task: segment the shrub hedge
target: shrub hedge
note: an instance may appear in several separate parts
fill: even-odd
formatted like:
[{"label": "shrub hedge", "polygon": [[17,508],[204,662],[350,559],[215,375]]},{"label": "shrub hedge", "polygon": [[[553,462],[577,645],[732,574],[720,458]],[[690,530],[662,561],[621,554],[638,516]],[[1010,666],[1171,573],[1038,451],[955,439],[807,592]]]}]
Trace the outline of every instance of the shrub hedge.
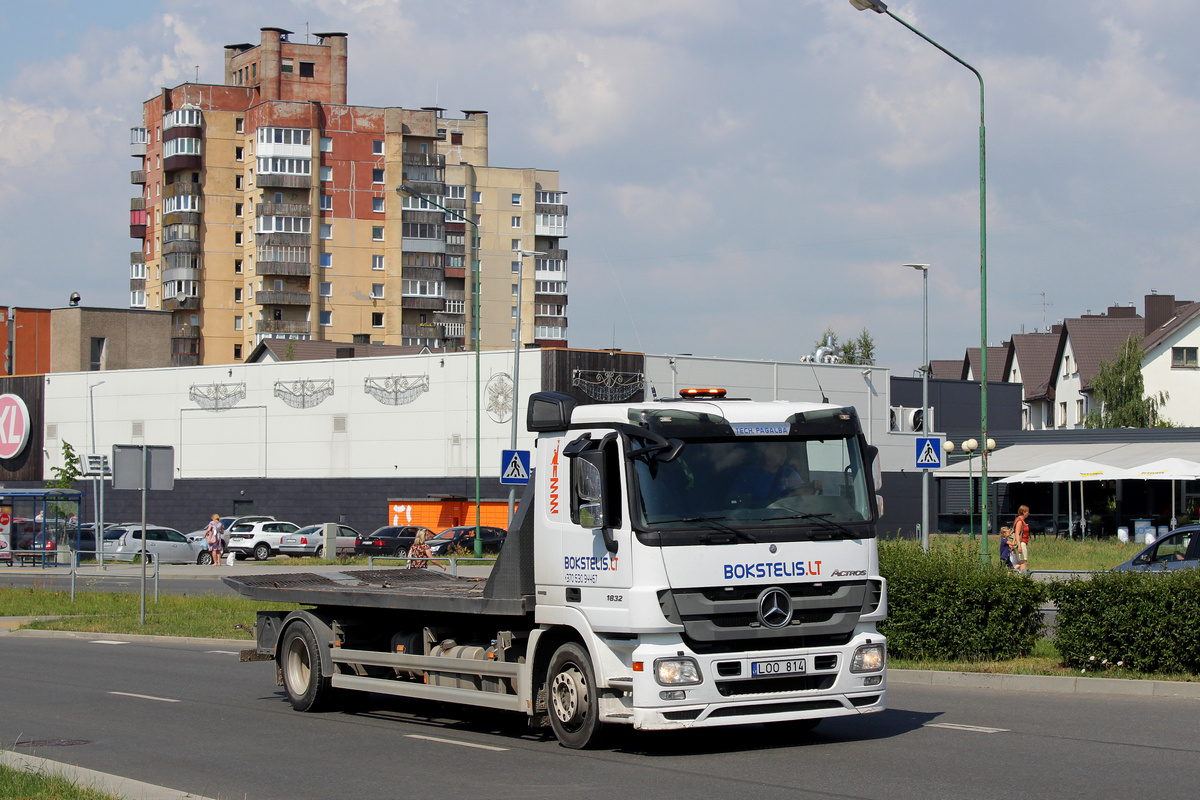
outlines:
[{"label": "shrub hedge", "polygon": [[1039,607],[1046,597],[1045,586],[997,565],[981,565],[977,548],[970,543],[923,552],[918,542],[898,540],[879,541],[880,572],[888,583],[888,616],[879,628],[888,638],[889,654],[900,658],[950,660],[1001,660],[1030,654],[1043,623]]},{"label": "shrub hedge", "polygon": [[1147,672],[1200,673],[1200,570],[1189,569],[1166,573],[1116,572],[1096,573],[1089,579],[1075,579],[1052,584],[1049,594],[1058,607],[1056,626],[1056,645],[1067,665],[1092,671],[1117,666]]}]

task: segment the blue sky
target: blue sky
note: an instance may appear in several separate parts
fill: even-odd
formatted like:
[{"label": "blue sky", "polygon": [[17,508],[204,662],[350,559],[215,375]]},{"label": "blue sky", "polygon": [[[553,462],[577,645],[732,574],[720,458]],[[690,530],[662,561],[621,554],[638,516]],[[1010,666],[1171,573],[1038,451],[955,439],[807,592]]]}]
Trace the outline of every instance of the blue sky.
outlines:
[{"label": "blue sky", "polygon": [[[371,0],[58,2],[1,5],[0,217],[8,229],[0,260],[7,304],[57,307],[78,290],[87,305],[124,307],[128,303],[129,182],[128,128],[139,123],[142,100],[191,78],[220,81],[224,44],[257,41],[262,26],[349,32],[349,100],[354,104],[489,110],[492,164],[559,169],[570,207],[569,337],[572,345],[791,360],[808,353],[827,326],[849,336],[867,327],[877,340],[879,362],[906,376],[920,363],[921,276],[902,263],[930,262],[931,357],[954,358],[979,341],[978,85],[969,72],[885,16],[854,10],[846,0],[524,0],[424,3]],[[987,85],[989,341],[1107,306],[1140,301],[1151,290],[1197,300],[1197,129],[1200,123],[1199,5],[1183,0],[1101,0],[1085,5],[1017,0],[907,0],[890,9],[981,70]]]}]

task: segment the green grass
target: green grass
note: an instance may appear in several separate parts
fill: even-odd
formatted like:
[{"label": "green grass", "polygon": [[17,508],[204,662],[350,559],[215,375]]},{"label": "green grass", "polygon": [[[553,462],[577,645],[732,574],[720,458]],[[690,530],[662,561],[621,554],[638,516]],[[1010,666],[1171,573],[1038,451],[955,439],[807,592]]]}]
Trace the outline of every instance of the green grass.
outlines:
[{"label": "green grass", "polygon": [[[1029,566],[1030,570],[1107,570],[1127,560],[1141,550],[1144,545],[1130,543],[1125,545],[1114,539],[1078,541],[1037,535],[1031,543]],[[949,546],[971,538],[966,534],[938,534],[930,537],[932,547]],[[988,547],[990,557],[995,563],[999,560],[1000,540],[998,535],[989,536]]]},{"label": "green grass", "polygon": [[61,775],[43,771],[27,771],[0,765],[0,800],[116,800],[116,795],[81,786]]},{"label": "green grass", "polygon": [[147,598],[145,626],[140,625],[140,597],[135,594],[99,592],[76,592],[76,601],[72,604],[69,592],[52,591],[36,588],[0,588],[0,616],[59,616],[59,619],[30,621],[21,627],[32,629],[111,633],[134,633],[171,636],[251,640],[256,610],[289,609],[300,607],[294,604],[264,603],[238,598],[203,595],[193,596],[160,595],[159,603]]}]

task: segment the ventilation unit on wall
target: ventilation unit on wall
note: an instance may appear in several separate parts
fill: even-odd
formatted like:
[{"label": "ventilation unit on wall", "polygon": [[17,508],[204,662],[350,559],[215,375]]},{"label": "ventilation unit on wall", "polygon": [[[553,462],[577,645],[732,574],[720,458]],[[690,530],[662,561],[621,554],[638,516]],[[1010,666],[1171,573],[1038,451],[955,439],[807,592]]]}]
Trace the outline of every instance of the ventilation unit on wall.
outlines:
[{"label": "ventilation unit on wall", "polygon": [[889,408],[889,417],[890,431],[894,432],[915,433],[922,433],[928,430],[935,430],[934,423],[934,408],[929,408],[929,425],[927,429],[924,424],[922,408],[911,408],[900,406],[894,406]]}]

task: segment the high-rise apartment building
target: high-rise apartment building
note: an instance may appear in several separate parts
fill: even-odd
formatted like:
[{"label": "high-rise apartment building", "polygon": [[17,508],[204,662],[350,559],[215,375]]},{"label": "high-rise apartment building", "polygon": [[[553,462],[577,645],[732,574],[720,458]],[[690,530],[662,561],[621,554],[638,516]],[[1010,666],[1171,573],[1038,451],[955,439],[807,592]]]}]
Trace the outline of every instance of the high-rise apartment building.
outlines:
[{"label": "high-rise apartment building", "polygon": [[[477,326],[482,349],[513,347],[519,318],[521,341],[566,346],[566,207],[556,171],[489,166],[487,113],[466,110],[462,119],[444,117],[440,108],[356,107],[346,103],[347,37],[342,33],[315,34],[316,43],[293,42],[281,28],[262,28],[261,43],[226,46],[224,85],[188,83],[163,91],[143,104],[143,126],[132,129],[132,154],[142,160],[131,181],[144,189],[131,203],[131,236],[143,243],[131,256],[131,307],[172,311],[174,365],[240,362],[265,337],[472,349]],[[473,226],[423,201],[396,191],[402,183],[474,222]],[[480,320],[475,321],[472,264],[479,264]]]}]

